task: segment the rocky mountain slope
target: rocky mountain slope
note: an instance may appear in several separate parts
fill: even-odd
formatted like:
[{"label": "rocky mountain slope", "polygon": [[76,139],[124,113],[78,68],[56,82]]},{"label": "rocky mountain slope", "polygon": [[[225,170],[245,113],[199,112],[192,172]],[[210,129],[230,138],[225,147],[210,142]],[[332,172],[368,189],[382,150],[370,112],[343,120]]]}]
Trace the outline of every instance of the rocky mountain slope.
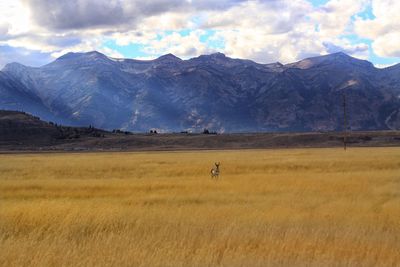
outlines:
[{"label": "rocky mountain slope", "polygon": [[221,132],[278,131],[320,131],[341,129],[343,120],[343,97],[345,93],[348,110],[349,129],[361,130],[400,129],[400,65],[378,70],[369,62],[353,58],[343,53],[338,53],[306,59],[292,64],[259,64],[249,60],[233,59],[219,53],[183,60],[169,54],[154,60],[146,61],[127,59],[113,59],[95,51],[86,53],[69,53],[40,68],[27,67],[17,63],[7,64],[0,73],[0,109],[14,109],[23,110],[55,122],[78,126],[93,125],[98,128],[137,131],[146,131],[153,129],[166,132],[186,130],[199,131],[204,128]]}]

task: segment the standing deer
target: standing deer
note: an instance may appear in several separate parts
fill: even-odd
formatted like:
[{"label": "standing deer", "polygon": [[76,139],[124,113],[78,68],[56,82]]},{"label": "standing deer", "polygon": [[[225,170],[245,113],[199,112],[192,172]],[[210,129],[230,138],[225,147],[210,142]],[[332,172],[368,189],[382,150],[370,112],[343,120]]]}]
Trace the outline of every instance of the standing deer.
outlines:
[{"label": "standing deer", "polygon": [[220,162],[217,163],[216,161],[215,165],[216,166],[212,168],[211,171],[211,176],[212,180],[213,178],[218,179],[220,171],[219,169],[220,163]]}]

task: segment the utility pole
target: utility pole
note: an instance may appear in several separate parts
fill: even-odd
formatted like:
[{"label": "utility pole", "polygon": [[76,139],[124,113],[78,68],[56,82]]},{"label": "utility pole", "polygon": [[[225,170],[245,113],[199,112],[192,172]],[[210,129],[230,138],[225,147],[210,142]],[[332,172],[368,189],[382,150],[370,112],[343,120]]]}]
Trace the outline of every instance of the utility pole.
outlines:
[{"label": "utility pole", "polygon": [[344,87],[342,96],[343,98],[343,113],[344,117],[343,126],[343,142],[344,150],[348,149],[347,148],[347,111],[346,94],[346,90]]}]

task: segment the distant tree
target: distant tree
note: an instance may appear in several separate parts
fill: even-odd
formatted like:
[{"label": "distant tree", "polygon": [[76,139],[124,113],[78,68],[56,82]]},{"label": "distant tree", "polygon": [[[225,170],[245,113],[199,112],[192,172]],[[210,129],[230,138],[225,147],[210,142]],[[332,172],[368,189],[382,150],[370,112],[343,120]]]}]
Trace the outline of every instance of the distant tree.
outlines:
[{"label": "distant tree", "polygon": [[210,134],[209,130],[208,129],[204,129],[203,132],[203,134]]}]

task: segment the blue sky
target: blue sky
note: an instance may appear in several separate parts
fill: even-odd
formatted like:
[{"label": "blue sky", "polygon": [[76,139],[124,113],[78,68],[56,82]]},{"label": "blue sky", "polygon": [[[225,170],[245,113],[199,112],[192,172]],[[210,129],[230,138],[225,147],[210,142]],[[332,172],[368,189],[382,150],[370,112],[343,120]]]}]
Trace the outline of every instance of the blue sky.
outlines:
[{"label": "blue sky", "polygon": [[310,1],[313,5],[317,7],[320,6],[321,6],[327,3],[329,0],[310,0]]},{"label": "blue sky", "polygon": [[56,0],[11,1],[0,0],[0,67],[9,62],[15,61],[34,66],[43,65],[68,52],[81,52],[97,50],[111,57],[119,57],[145,59],[155,58],[167,53],[172,53],[182,58],[189,58],[218,51],[237,58],[247,58],[262,63],[277,62],[288,63],[312,56],[316,56],[341,51],[358,58],[369,60],[379,67],[389,66],[400,62],[400,27],[397,17],[400,6],[399,1],[387,0],[224,0],[217,1],[205,0],[174,0],[166,1],[152,0],[144,1],[72,0],[68,1]]}]

